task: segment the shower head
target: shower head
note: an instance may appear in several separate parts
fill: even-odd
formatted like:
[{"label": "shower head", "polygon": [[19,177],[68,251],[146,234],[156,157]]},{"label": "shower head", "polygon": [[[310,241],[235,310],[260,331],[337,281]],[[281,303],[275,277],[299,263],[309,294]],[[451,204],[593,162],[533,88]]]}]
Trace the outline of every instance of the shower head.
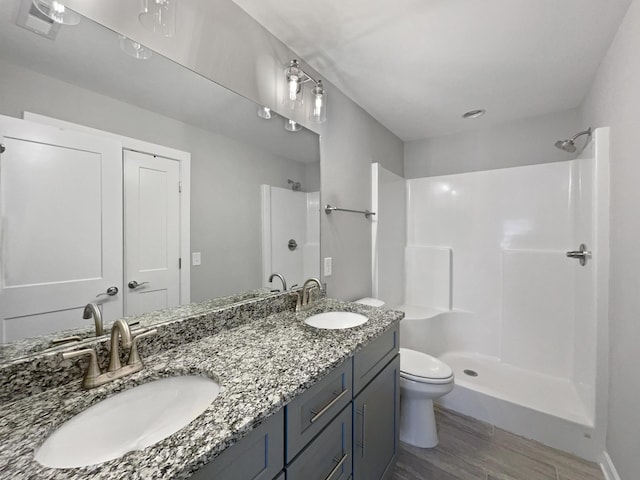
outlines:
[{"label": "shower head", "polygon": [[573,140],[559,140],[555,143],[555,147],[570,153],[574,153],[577,149]]},{"label": "shower head", "polygon": [[559,140],[555,143],[555,147],[564,151],[571,153],[575,153],[577,150],[575,143],[576,139],[583,135],[587,135],[590,137],[592,134],[592,129],[588,127],[588,129],[579,133],[575,135],[569,139],[563,140]]}]

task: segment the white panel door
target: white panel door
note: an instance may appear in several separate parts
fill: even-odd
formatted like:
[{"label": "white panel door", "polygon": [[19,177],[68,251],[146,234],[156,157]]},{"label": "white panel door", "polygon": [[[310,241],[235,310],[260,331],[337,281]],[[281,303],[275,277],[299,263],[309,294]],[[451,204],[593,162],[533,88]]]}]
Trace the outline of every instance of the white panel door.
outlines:
[{"label": "white panel door", "polygon": [[0,212],[2,219],[0,234],[0,320],[2,324],[2,343],[86,325],[92,321],[82,319],[82,308],[89,302],[100,302],[105,322],[123,316],[122,295],[95,297],[114,285],[122,291],[122,177],[121,144],[117,141],[59,129],[9,117],[0,117],[0,140],[5,150],[0,156]]},{"label": "white panel door", "polygon": [[180,272],[179,267],[180,245],[180,195],[179,191],[180,169],[178,161],[124,149],[125,207],[124,212],[125,234],[125,315],[135,315],[155,310],[180,305]]}]

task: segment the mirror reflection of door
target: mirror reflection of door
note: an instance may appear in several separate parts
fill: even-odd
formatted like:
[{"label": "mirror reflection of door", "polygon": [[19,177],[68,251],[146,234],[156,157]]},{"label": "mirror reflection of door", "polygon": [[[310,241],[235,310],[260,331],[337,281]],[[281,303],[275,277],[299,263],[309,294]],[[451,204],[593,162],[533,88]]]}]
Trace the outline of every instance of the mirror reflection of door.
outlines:
[{"label": "mirror reflection of door", "polygon": [[115,318],[122,315],[122,297],[118,295],[95,297],[111,286],[122,287],[122,148],[119,142],[79,133],[66,131],[8,117],[0,117],[0,141],[6,149],[0,156],[0,204],[2,219],[0,313],[3,343],[90,324],[81,315],[87,302],[100,301],[104,317]]},{"label": "mirror reflection of door", "polygon": [[124,210],[125,294],[125,315],[130,316],[179,305],[180,301],[180,271],[179,267],[180,247],[180,179],[179,162],[174,160],[129,150],[125,150],[123,155],[125,187],[124,192],[125,206]]},{"label": "mirror reflection of door", "polygon": [[[121,143],[111,138],[65,130],[7,117],[0,117],[0,133],[5,150],[0,156],[0,206],[4,220],[0,233],[2,243],[0,305],[2,343],[90,325],[91,321],[82,318],[84,306],[91,302],[99,305],[105,324],[123,316],[143,313],[180,304],[180,169],[178,161],[123,149]],[[115,295],[104,294],[109,287],[118,287]],[[140,285],[136,288],[127,287],[132,280]]]}]

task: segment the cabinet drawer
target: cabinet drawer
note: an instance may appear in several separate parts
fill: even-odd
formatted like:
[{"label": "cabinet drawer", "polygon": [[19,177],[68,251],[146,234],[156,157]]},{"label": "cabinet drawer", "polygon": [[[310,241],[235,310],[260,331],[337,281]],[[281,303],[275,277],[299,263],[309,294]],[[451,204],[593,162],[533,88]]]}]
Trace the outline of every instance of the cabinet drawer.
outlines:
[{"label": "cabinet drawer", "polygon": [[352,409],[350,403],[303,451],[292,463],[287,466],[287,480],[346,480],[350,478],[352,471]]},{"label": "cabinet drawer", "polygon": [[287,435],[286,458],[286,463],[290,462],[303,448],[307,444],[352,400],[352,360],[349,359],[314,386],[292,401],[286,408],[286,431]]},{"label": "cabinet drawer", "polygon": [[283,412],[281,410],[268,418],[265,422],[242,439],[235,445],[227,449],[217,458],[194,473],[190,479],[197,480],[272,480],[283,468],[284,438]]},{"label": "cabinet drawer", "polygon": [[386,332],[381,336],[354,356],[353,381],[354,394],[359,393],[382,369],[399,351],[399,325],[396,325],[394,328]]}]

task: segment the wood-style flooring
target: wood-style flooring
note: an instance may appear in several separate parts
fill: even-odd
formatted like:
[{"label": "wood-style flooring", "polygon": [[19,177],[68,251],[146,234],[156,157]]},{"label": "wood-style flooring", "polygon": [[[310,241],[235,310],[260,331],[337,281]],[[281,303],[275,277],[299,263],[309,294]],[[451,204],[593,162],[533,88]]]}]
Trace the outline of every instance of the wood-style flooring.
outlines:
[{"label": "wood-style flooring", "polygon": [[534,441],[523,438],[474,419],[440,408],[436,408],[436,419],[439,435],[439,445],[432,449],[421,449],[402,443],[397,464],[391,480],[605,480],[599,466],[569,454],[551,448]]}]

